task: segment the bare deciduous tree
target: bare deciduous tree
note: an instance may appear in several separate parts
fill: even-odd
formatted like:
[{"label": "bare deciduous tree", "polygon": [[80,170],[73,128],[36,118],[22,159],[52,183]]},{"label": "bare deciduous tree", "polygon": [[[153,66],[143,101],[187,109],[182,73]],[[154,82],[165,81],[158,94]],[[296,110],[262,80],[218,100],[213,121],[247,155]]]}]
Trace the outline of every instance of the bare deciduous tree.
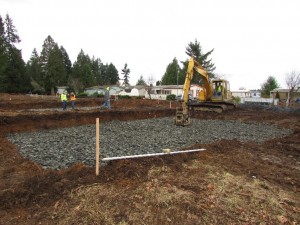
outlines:
[{"label": "bare deciduous tree", "polygon": [[300,88],[300,72],[294,70],[292,71],[286,75],[286,83],[289,89],[288,99],[287,102],[287,106],[292,101],[294,97],[294,93]]},{"label": "bare deciduous tree", "polygon": [[153,85],[155,81],[153,75],[150,75],[147,80],[147,85],[146,89],[150,99],[151,99],[151,91],[153,87]]}]

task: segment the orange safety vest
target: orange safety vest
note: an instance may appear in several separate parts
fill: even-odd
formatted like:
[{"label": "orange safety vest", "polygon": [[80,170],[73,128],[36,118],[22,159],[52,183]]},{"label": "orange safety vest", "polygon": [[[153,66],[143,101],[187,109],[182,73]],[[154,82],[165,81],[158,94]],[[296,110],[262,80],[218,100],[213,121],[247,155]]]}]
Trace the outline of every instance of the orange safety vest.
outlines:
[{"label": "orange safety vest", "polygon": [[70,98],[71,102],[72,101],[76,100],[75,95],[71,95]]}]

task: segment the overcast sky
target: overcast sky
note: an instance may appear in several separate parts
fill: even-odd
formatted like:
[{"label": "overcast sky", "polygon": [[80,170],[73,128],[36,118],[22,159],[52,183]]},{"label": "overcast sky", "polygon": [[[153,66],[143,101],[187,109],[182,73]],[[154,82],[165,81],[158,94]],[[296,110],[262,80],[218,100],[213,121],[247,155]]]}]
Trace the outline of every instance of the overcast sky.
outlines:
[{"label": "overcast sky", "polygon": [[127,62],[130,71],[130,82],[133,86],[142,74],[146,81],[151,76],[156,80],[160,80],[165,71],[167,66],[175,57],[180,61],[186,60],[185,48],[196,39],[200,42],[204,52],[214,49],[211,57],[216,66],[216,72],[230,81],[232,91],[242,87],[249,89],[259,89],[269,76],[274,76],[282,88],[286,87],[285,77],[288,72],[300,70],[300,0],[147,0],[0,0],[0,15],[4,18],[8,13],[15,26],[22,41],[18,46],[22,50],[23,58],[27,63],[34,48],[41,53],[43,41],[50,35],[58,45],[64,46],[73,64],[81,49],[87,54],[101,59],[103,63],[114,63],[122,79],[121,70]]}]

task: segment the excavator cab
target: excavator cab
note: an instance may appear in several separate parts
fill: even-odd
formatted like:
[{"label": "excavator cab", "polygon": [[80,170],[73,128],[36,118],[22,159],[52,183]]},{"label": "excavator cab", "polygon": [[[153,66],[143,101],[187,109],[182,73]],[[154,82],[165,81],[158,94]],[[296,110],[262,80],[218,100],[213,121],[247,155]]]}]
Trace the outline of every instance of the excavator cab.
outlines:
[{"label": "excavator cab", "polygon": [[232,96],[230,90],[230,86],[228,81],[223,79],[216,79],[211,81],[213,93],[212,91],[212,98],[211,96],[212,101],[226,101],[230,100]]}]

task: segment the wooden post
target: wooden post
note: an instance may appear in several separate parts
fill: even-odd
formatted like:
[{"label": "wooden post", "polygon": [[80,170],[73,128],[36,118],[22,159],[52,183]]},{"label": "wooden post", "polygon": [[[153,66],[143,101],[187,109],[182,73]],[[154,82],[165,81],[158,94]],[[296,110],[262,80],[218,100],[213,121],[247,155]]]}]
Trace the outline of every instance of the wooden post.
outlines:
[{"label": "wooden post", "polygon": [[170,103],[170,110],[172,108],[171,104],[171,100]]},{"label": "wooden post", "polygon": [[100,137],[99,139],[100,134],[99,127],[100,127],[99,122],[99,118],[96,118],[96,176],[100,175],[99,174],[99,159],[100,155],[99,150],[99,141]]}]

